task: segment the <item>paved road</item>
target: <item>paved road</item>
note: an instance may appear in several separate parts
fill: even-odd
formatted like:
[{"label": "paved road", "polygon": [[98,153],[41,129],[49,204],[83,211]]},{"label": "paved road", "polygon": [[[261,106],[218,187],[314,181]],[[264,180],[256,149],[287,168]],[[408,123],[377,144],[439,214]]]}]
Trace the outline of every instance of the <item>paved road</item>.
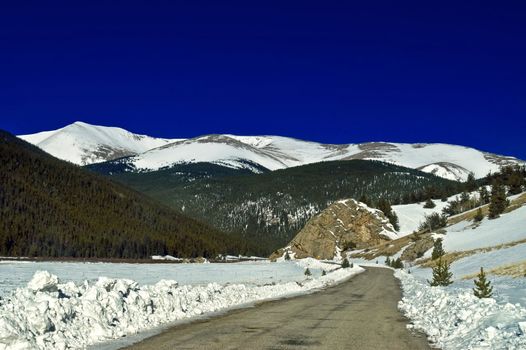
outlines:
[{"label": "paved road", "polygon": [[294,298],[262,303],[254,308],[237,310],[223,316],[175,327],[163,333],[143,341],[128,348],[129,350],[218,349],[291,349],[297,350],[329,349],[392,350],[431,349],[423,335],[410,333],[406,328],[407,320],[403,318],[397,309],[397,303],[401,296],[400,286],[390,270],[379,268],[367,268],[367,271],[354,277],[349,281],[317,293]]}]

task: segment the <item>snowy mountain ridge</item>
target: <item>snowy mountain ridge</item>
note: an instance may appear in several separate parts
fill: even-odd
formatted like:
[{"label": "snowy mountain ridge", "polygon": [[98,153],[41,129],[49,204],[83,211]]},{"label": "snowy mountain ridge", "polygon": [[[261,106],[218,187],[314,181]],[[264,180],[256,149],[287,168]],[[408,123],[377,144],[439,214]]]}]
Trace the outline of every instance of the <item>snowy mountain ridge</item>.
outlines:
[{"label": "snowy mountain ridge", "polygon": [[84,165],[127,157],[118,162],[126,162],[130,168],[140,171],[153,171],[176,164],[187,163],[208,162],[232,168],[248,168],[257,173],[257,167],[251,168],[250,164],[261,166],[272,171],[296,166],[325,161],[360,159],[383,161],[420,170],[453,180],[465,180],[471,171],[478,178],[496,171],[503,165],[525,163],[519,159],[484,152],[468,147],[437,143],[429,144],[419,144],[376,142],[353,144],[325,144],[278,136],[240,136],[228,134],[218,135],[206,135],[188,139],[163,139],[134,134],[120,128],[96,126],[81,122],[77,122],[57,130],[18,136],[57,157],[77,164]]},{"label": "snowy mountain ridge", "polygon": [[177,141],[177,139],[169,139],[155,138],[145,135],[134,134],[126,130],[115,127],[108,127],[91,125],[83,122],[77,122],[53,131],[47,131],[26,135],[19,135],[20,138],[37,146],[48,153],[60,159],[65,160],[80,165],[85,165],[143,153],[148,150]]}]

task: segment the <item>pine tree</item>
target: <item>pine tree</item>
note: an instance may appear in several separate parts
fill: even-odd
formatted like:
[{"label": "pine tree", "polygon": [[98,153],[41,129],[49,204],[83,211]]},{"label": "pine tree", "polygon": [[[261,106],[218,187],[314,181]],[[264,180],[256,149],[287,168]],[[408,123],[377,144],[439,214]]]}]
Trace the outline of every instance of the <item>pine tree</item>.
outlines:
[{"label": "pine tree", "polygon": [[305,276],[310,276],[312,275],[310,269],[308,268],[307,267],[304,273]]},{"label": "pine tree", "polygon": [[434,202],[429,198],[425,203],[423,207],[429,209],[435,208],[436,206]]},{"label": "pine tree", "polygon": [[505,188],[500,181],[494,181],[492,186],[491,197],[489,207],[489,212],[488,217],[491,219],[498,218],[505,210],[509,203],[506,197],[506,193]]},{"label": "pine tree", "polygon": [[398,259],[392,261],[391,266],[396,269],[400,269],[404,267],[404,265],[400,258],[396,258]]},{"label": "pine tree", "polygon": [[462,204],[466,203],[470,201],[470,197],[469,193],[468,193],[464,191],[464,192],[461,193],[460,197],[460,201]]},{"label": "pine tree", "polygon": [[399,221],[397,214],[393,211],[391,211],[391,213],[388,217],[389,220],[396,232],[400,230]]},{"label": "pine tree", "polygon": [[520,172],[520,171],[514,169],[514,170],[510,175],[508,179],[509,190],[509,194],[512,195],[518,194],[522,192],[522,187],[524,183],[524,178]]},{"label": "pine tree", "polygon": [[450,264],[445,260],[440,257],[437,264],[432,270],[433,281],[428,281],[431,286],[447,286],[453,283],[451,279],[453,274],[450,271]]},{"label": "pine tree", "polygon": [[346,258],[344,259],[343,260],[341,266],[342,268],[346,268],[350,267],[350,266],[349,262],[347,258]]},{"label": "pine tree", "polygon": [[372,206],[371,203],[370,199],[364,194],[359,198],[359,202],[361,202],[365,204],[370,207]]},{"label": "pine tree", "polygon": [[487,186],[482,186],[479,190],[480,203],[483,204],[488,204],[490,201],[490,195],[486,187]]},{"label": "pine tree", "polygon": [[391,206],[388,200],[384,198],[380,198],[378,201],[376,208],[380,210],[387,216],[392,210]]},{"label": "pine tree", "polygon": [[429,230],[430,232],[436,229],[445,227],[447,224],[447,217],[445,214],[439,215],[441,214],[434,212],[436,213],[432,213],[429,215],[425,215],[424,217],[424,221],[419,225],[419,229],[420,231]]},{"label": "pine tree", "polygon": [[322,270],[322,276],[325,276],[326,275],[326,271],[324,270]]},{"label": "pine tree", "polygon": [[477,187],[477,185],[475,177],[473,173],[471,172],[470,172],[466,181],[465,184],[466,191],[470,192],[474,191]]},{"label": "pine tree", "polygon": [[390,267],[391,263],[390,257],[387,257],[385,261],[385,263],[388,267],[389,265]]},{"label": "pine tree", "polygon": [[377,209],[381,210],[388,219],[396,231],[400,230],[399,229],[399,223],[398,218],[396,214],[392,209],[390,202],[386,199],[384,198],[380,198],[377,205]]},{"label": "pine tree", "polygon": [[441,258],[445,253],[442,243],[442,238],[437,238],[439,239],[435,240],[433,249],[432,254],[432,260],[435,260]]},{"label": "pine tree", "polygon": [[493,288],[491,285],[490,281],[486,280],[486,276],[482,267],[481,266],[480,272],[478,275],[478,280],[474,280],[475,288],[473,289],[474,293],[474,295],[478,297],[479,298],[490,298],[492,295]]},{"label": "pine tree", "polygon": [[477,211],[475,217],[474,215],[474,220],[475,222],[479,222],[483,220],[484,216],[481,208],[479,207]]},{"label": "pine tree", "polygon": [[284,259],[287,261],[291,260],[291,258],[288,251],[285,253]]}]

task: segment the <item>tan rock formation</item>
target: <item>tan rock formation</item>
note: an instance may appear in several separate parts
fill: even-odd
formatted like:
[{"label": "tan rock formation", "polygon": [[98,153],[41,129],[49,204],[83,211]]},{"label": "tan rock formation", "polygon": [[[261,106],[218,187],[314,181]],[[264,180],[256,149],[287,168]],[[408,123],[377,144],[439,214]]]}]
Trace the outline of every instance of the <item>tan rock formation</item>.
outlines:
[{"label": "tan rock formation", "polygon": [[309,220],[305,226],[290,243],[287,247],[279,250],[272,255],[271,260],[280,257],[287,251],[297,258],[313,257],[319,259],[332,259],[341,251],[350,248],[363,249],[386,242],[397,237],[395,230],[381,211],[370,208],[366,205],[353,199],[349,199],[334,203],[319,214]]}]

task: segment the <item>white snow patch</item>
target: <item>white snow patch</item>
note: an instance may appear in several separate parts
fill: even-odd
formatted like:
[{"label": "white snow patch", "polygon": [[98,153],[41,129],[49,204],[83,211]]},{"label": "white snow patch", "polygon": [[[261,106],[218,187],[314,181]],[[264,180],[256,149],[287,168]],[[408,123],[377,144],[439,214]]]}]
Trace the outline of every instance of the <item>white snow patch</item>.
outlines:
[{"label": "white snow patch", "polygon": [[520,306],[507,303],[499,305],[493,298],[481,299],[474,296],[472,291],[468,289],[454,289],[439,287],[431,287],[419,281],[412,276],[402,271],[396,271],[395,276],[401,280],[404,297],[399,303],[400,310],[414,323],[410,326],[426,333],[433,344],[444,350],[453,349],[526,349],[526,336],[524,332],[524,322],[526,318],[526,309]]},{"label": "white snow patch", "polygon": [[163,255],[165,256],[159,255],[154,255],[150,257],[152,258],[150,259],[154,260],[169,261],[183,261],[183,259],[174,257],[170,255]]},{"label": "white snow patch", "polygon": [[0,305],[0,350],[25,349],[49,349],[84,348],[88,345],[150,329],[163,324],[266,299],[284,297],[304,293],[336,284],[364,270],[359,267],[345,269],[339,269],[318,278],[309,278],[301,283],[293,282],[263,285],[225,284],[210,283],[202,286],[180,285],[174,280],[162,280],[152,285],[140,285],[132,280],[100,277],[96,282],[85,281],[77,284],[72,282],[60,283],[57,277],[46,272],[37,272],[26,288],[19,288],[3,300]]},{"label": "white snow patch", "polygon": [[526,239],[526,206],[524,206],[505,214],[502,214],[500,218],[491,220],[485,219],[475,229],[472,222],[463,221],[447,228],[447,233],[443,241],[444,248],[447,252],[456,251],[460,251],[494,246],[505,243]]}]

